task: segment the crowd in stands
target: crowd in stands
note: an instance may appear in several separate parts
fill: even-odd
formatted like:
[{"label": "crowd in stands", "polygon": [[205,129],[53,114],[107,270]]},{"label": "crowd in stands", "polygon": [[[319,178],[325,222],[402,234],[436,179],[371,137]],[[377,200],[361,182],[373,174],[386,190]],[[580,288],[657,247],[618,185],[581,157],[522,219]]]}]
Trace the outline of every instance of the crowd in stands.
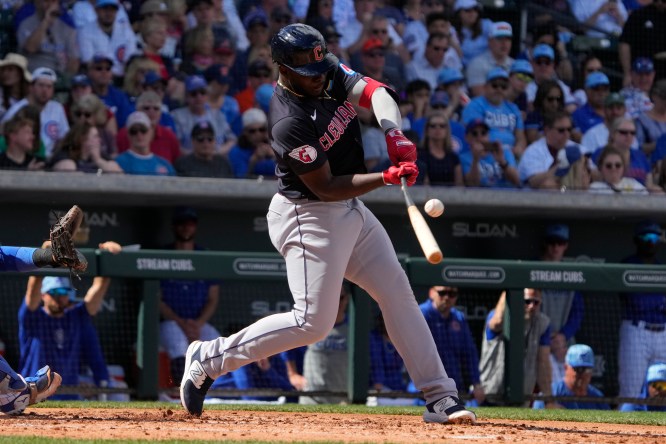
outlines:
[{"label": "crowd in stands", "polygon": [[[275,158],[268,133],[269,103],[278,73],[270,53],[270,38],[284,25],[301,20],[320,30],[330,51],[347,67],[384,82],[400,95],[404,132],[418,145],[419,183],[444,186],[576,190],[604,193],[663,194],[666,178],[666,46],[661,36],[666,24],[666,3],[661,0],[605,0],[531,1],[538,9],[530,10],[527,40],[521,43],[517,31],[519,22],[493,21],[479,0],[125,0],[4,0],[3,13],[14,25],[2,31],[0,50],[0,168],[70,172],[213,177],[275,177]],[[389,163],[382,133],[371,111],[358,109],[368,171],[379,171]],[[603,62],[599,54],[577,52],[568,43],[578,36],[609,38],[618,45],[617,60]]]}]

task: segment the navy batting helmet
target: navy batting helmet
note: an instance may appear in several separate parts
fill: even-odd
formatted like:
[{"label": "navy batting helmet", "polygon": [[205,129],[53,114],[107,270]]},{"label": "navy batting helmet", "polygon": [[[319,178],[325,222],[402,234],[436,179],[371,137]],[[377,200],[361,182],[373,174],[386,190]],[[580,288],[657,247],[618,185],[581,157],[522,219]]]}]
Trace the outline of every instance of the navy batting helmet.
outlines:
[{"label": "navy batting helmet", "polygon": [[303,76],[315,76],[327,73],[338,65],[338,58],[327,50],[326,42],[320,32],[311,26],[300,23],[295,23],[284,27],[272,38],[271,43],[272,58],[277,63],[286,67]]}]

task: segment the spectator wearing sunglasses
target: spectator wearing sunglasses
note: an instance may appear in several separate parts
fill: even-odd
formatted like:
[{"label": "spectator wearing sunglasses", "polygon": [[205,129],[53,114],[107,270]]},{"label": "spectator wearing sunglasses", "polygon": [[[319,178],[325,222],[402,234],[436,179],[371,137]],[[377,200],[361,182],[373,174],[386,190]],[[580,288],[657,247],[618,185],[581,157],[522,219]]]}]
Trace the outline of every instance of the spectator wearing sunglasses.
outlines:
[{"label": "spectator wearing sunglasses", "polygon": [[[593,351],[590,346],[583,344],[576,344],[569,347],[566,354],[565,361],[565,373],[563,378],[552,383],[552,396],[600,398],[605,397],[601,391],[591,384],[595,364]],[[610,410],[610,406],[606,403],[594,402],[560,401],[559,405],[566,409],[579,409]],[[534,409],[541,409],[545,407],[543,401],[535,401],[534,405]]]},{"label": "spectator wearing sunglasses", "polygon": [[[603,115],[603,121],[589,128],[583,135],[581,142],[586,154],[594,153],[598,148],[606,146],[609,142],[611,134],[611,126],[616,119],[623,118],[626,114],[626,108],[624,98],[618,93],[611,93],[606,96],[604,100]],[[636,127],[634,123],[632,130],[631,149],[638,149],[639,147],[636,137]]]},{"label": "spectator wearing sunglasses", "polygon": [[94,94],[87,94],[74,101],[70,108],[70,123],[73,125],[86,123],[97,128],[99,134],[101,145],[100,147],[102,156],[108,159],[116,156],[117,150],[116,138],[118,131],[117,121],[112,111]]},{"label": "spectator wearing sunglasses", "polygon": [[[525,303],[524,374],[523,394],[528,395],[532,394],[537,384],[545,396],[551,396],[551,389],[550,340],[550,319],[539,310],[542,298],[540,289],[524,288],[523,297]],[[490,311],[487,317],[482,340],[482,348],[479,366],[482,384],[487,396],[491,395],[502,396],[504,392],[504,387],[506,356],[505,340],[503,335],[504,327],[504,316],[506,308],[506,292],[502,292],[497,304],[494,309]],[[545,407],[550,408],[558,407],[553,402],[548,402]]]},{"label": "spectator wearing sunglasses", "polygon": [[268,123],[266,114],[261,110],[257,108],[253,108],[244,112],[242,116],[243,131],[236,146],[229,153],[229,160],[232,166],[233,171],[235,178],[251,178],[261,176],[274,178],[276,162],[274,153],[268,138]]},{"label": "spectator wearing sunglasses", "polygon": [[248,68],[247,83],[246,87],[235,95],[235,99],[237,100],[241,114],[254,106],[256,90],[263,84],[271,84],[275,81],[271,68],[264,59],[258,58],[250,62]]},{"label": "spectator wearing sunglasses", "polygon": [[155,132],[150,119],[146,113],[142,111],[136,111],[128,117],[127,124],[129,140],[129,149],[121,154],[115,159],[126,174],[147,175],[172,176],[176,175],[174,168],[168,160],[151,152],[151,143]]},{"label": "spectator wearing sunglasses", "polygon": [[[533,104],[533,109],[527,115],[525,123],[527,144],[531,144],[543,136],[544,126],[544,116],[549,113],[560,112],[564,111],[564,94],[558,82],[551,80],[546,80],[538,88]],[[572,140],[574,138],[572,133]]]},{"label": "spectator wearing sunglasses", "polygon": [[[28,281],[24,300],[18,311],[19,329],[20,366],[22,374],[32,374],[48,363],[53,370],[61,374],[63,386],[78,386],[80,380],[79,371],[83,360],[91,368],[96,385],[100,386],[111,383],[97,333],[91,319],[101,311],[104,298],[111,283],[111,278],[98,276],[93,279],[92,284],[81,300],[77,295],[77,291],[68,277],[38,276],[30,276]],[[119,253],[123,248],[113,240],[99,244],[99,249],[115,254]],[[62,395],[58,398],[77,399],[76,396]],[[46,241],[41,248],[50,248],[50,241]]]},{"label": "spectator wearing sunglasses", "polygon": [[[666,399],[666,362],[660,362],[652,364],[648,369],[641,393],[637,398],[644,399]],[[624,403],[620,407],[620,411],[624,412],[641,411],[649,411],[666,412],[666,405],[655,405],[633,404]]]},{"label": "spectator wearing sunglasses", "polygon": [[[620,294],[622,305],[622,322],[620,327],[619,338],[618,365],[619,397],[639,397],[646,373],[651,363],[658,362],[666,362],[666,293],[634,292]],[[660,261],[656,258],[659,248],[659,244],[663,242],[663,231],[661,226],[653,220],[644,220],[635,225],[633,239],[636,249],[634,254],[621,261],[626,264],[638,264],[656,266],[661,266]]]},{"label": "spectator wearing sunglasses", "polygon": [[466,125],[473,120],[483,119],[490,129],[490,141],[496,141],[512,151],[516,157],[520,157],[525,149],[526,141],[523,122],[521,113],[516,105],[507,101],[505,97],[509,86],[509,73],[502,68],[494,68],[488,72],[482,95],[474,98],[464,110],[462,116],[462,122]]},{"label": "spectator wearing sunglasses", "polygon": [[551,46],[544,44],[539,44],[534,47],[531,54],[531,62],[534,73],[534,82],[530,83],[526,90],[527,97],[530,104],[534,102],[538,87],[544,82],[548,80],[553,80],[558,83],[564,94],[564,101],[565,109],[572,114],[576,109],[576,101],[571,92],[569,87],[557,77],[555,69],[555,52]]},{"label": "spectator wearing sunglasses", "polygon": [[233,177],[232,168],[227,158],[215,152],[215,134],[213,126],[209,122],[203,121],[198,123],[193,127],[191,135],[193,149],[192,153],[181,157],[175,161],[174,166],[179,176],[194,177],[207,177],[222,178]]},{"label": "spectator wearing sunglasses", "polygon": [[528,106],[526,90],[528,85],[534,81],[534,73],[531,65],[527,60],[521,59],[517,59],[511,66],[509,73],[509,88],[505,96],[506,100],[515,104],[521,112],[521,116],[525,121]]},{"label": "spectator wearing sunglasses", "polygon": [[601,152],[598,159],[597,165],[600,176],[600,180],[593,182],[590,186],[590,191],[595,193],[612,194],[620,194],[624,193],[631,194],[640,194],[645,195],[649,193],[645,186],[635,179],[630,177],[625,177],[625,161],[622,152],[612,147],[606,147]]},{"label": "spectator wearing sunglasses", "polygon": [[450,46],[450,34],[434,33],[429,35],[424,52],[415,56],[413,60],[406,65],[405,75],[408,82],[418,79],[426,80],[433,91],[437,86],[437,82],[439,74],[444,68],[454,68],[461,69],[462,67],[460,60],[456,52]]},{"label": "spectator wearing sunglasses", "polygon": [[112,72],[113,60],[107,54],[97,53],[87,65],[87,74],[94,94],[97,95],[108,108],[114,112],[119,129],[126,125],[125,124],[128,116],[134,109],[126,93],[120,89],[113,86],[113,77]]}]

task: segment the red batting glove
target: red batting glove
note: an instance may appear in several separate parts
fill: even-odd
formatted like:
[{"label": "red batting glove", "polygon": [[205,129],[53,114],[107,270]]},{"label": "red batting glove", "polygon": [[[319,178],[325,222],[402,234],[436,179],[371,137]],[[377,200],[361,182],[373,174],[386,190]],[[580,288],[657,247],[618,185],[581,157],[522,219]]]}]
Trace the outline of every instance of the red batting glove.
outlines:
[{"label": "red batting glove", "polygon": [[407,185],[410,186],[414,185],[418,176],[419,172],[417,165],[412,162],[402,162],[397,166],[392,166],[382,172],[383,180],[386,185],[401,185],[401,177],[406,176]]},{"label": "red batting glove", "polygon": [[417,158],[417,149],[413,142],[406,138],[400,129],[394,128],[387,131],[386,134],[387,150],[392,163],[397,166],[402,162],[415,162]]}]

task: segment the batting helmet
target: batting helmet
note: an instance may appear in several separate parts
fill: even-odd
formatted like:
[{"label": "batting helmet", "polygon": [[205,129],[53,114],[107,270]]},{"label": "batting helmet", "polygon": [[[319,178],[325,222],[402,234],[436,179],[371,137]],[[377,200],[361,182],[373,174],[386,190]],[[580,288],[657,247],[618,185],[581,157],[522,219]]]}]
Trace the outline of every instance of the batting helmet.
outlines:
[{"label": "batting helmet", "polygon": [[277,63],[286,67],[303,76],[315,76],[327,73],[338,66],[338,58],[327,50],[326,42],[320,32],[311,26],[300,23],[295,23],[284,27],[272,38],[271,43],[272,58]]}]

